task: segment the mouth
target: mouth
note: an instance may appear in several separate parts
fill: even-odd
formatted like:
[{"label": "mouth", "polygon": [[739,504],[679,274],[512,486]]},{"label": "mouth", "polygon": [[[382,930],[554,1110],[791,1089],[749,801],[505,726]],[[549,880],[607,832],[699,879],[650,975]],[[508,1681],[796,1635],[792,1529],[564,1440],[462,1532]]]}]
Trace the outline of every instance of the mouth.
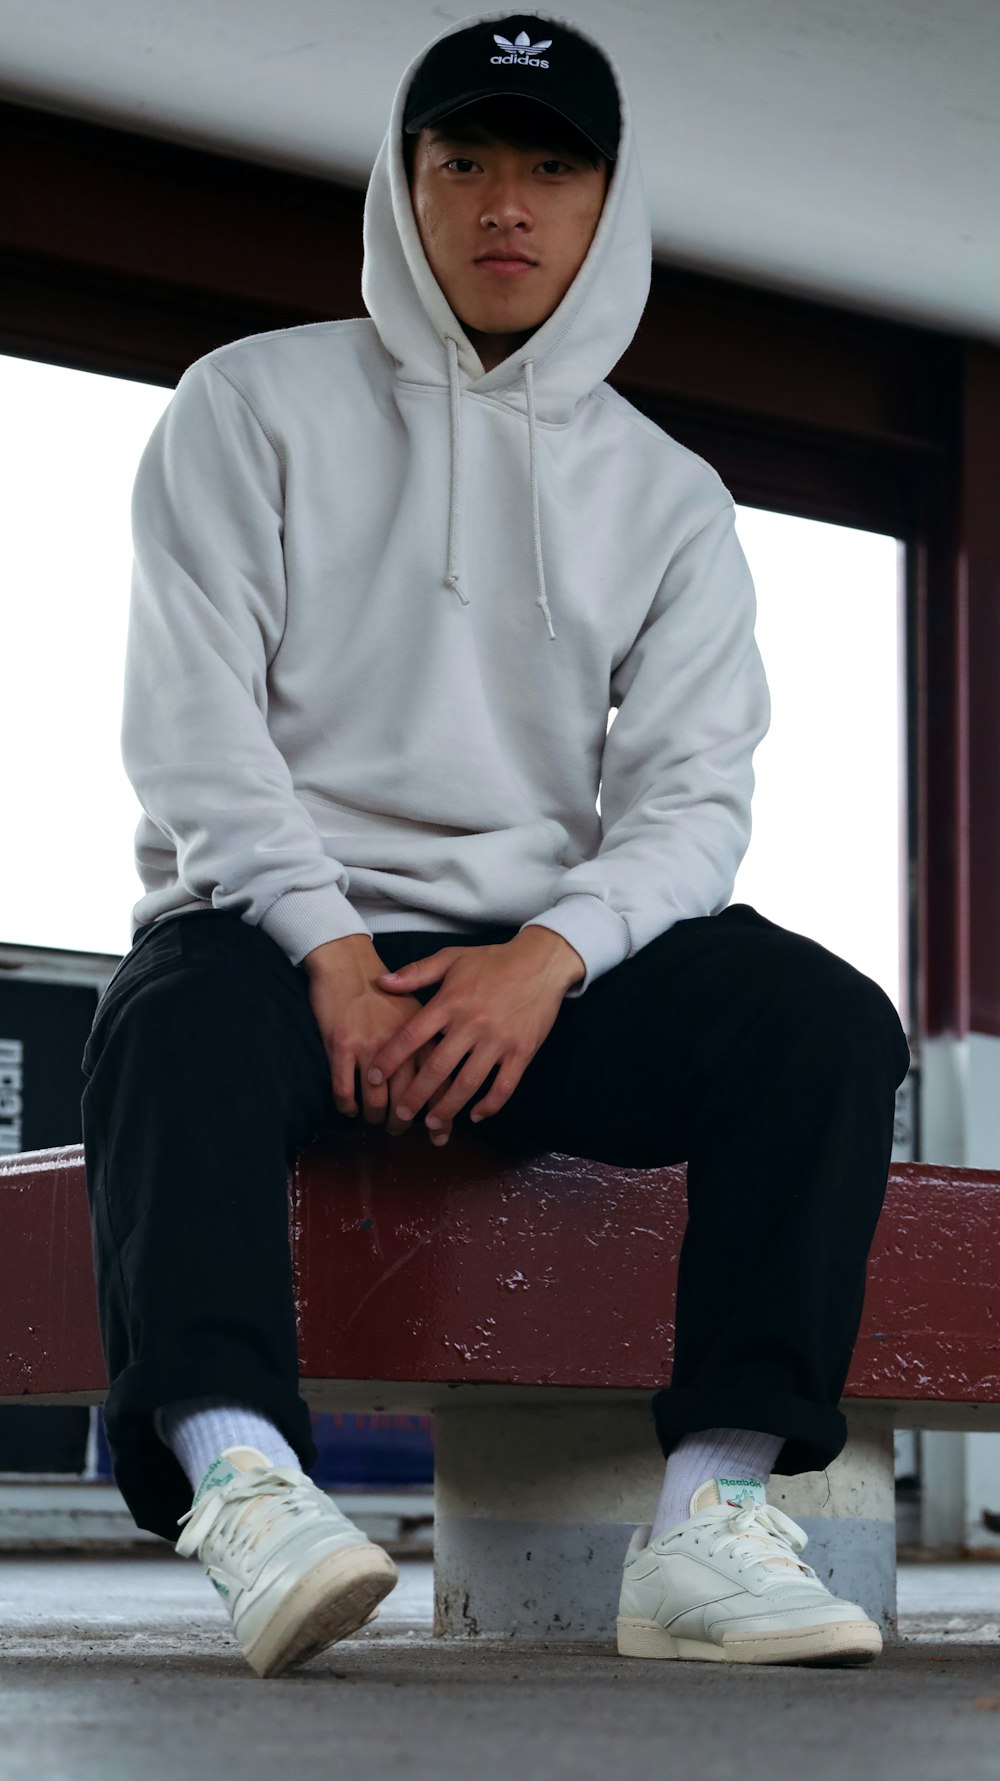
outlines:
[{"label": "mouth", "polygon": [[535,268],[537,263],[524,256],[497,253],[481,256],[474,263],[489,272],[511,275],[523,274]]}]

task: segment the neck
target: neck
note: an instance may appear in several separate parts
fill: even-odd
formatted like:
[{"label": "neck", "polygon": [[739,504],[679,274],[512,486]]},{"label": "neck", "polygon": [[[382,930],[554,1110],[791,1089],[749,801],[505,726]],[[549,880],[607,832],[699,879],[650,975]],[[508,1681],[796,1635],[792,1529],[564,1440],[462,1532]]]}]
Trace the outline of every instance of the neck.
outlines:
[{"label": "neck", "polygon": [[530,338],[534,330],[527,330],[516,334],[504,335],[477,331],[463,324],[468,338],[480,357],[486,372],[490,371],[515,352]]}]

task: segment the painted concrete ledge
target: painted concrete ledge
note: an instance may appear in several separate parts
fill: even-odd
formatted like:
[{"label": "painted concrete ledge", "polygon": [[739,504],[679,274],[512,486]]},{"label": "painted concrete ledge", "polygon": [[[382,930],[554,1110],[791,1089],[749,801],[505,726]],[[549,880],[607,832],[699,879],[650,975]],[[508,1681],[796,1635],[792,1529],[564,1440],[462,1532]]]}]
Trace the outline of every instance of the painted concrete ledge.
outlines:
[{"label": "painted concrete ledge", "polygon": [[[171,1543],[136,1527],[120,1493],[114,1483],[55,1475],[0,1474],[0,1553],[35,1551],[98,1553],[131,1550],[172,1555]],[[343,1487],[327,1492],[362,1529],[395,1556],[429,1556],[433,1548],[433,1495],[425,1489],[384,1492]]]}]

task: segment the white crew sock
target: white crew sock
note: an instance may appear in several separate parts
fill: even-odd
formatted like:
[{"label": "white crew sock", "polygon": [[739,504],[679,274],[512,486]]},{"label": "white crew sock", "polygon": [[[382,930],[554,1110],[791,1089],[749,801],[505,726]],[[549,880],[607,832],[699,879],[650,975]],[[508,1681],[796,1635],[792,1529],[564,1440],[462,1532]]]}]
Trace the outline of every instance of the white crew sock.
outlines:
[{"label": "white crew sock", "polygon": [[214,1459],[231,1446],[252,1447],[262,1451],[272,1464],[302,1469],[301,1461],[274,1424],[252,1407],[233,1403],[225,1397],[216,1395],[175,1401],[156,1409],[153,1417],[155,1432],[175,1454],[195,1491]]},{"label": "white crew sock", "polygon": [[754,1431],[715,1428],[698,1431],[684,1436],[667,1457],[663,1486],[649,1538],[650,1542],[669,1529],[689,1519],[690,1500],[695,1490],[709,1478],[744,1474],[757,1479],[766,1486],[775,1460],[785,1441],[785,1437]]}]

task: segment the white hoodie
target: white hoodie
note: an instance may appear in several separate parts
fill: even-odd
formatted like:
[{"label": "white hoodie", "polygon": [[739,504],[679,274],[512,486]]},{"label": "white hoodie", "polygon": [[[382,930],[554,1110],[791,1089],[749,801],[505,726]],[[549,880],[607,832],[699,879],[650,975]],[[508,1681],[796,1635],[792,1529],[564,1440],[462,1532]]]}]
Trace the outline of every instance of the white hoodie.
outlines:
[{"label": "white hoodie", "polygon": [[133,492],[134,571],[127,642],[122,733],[123,764],[144,810],[135,835],[136,865],[145,893],[133,909],[132,932],[170,913],[209,908],[234,911],[269,934],[296,965],[317,945],[350,934],[413,930],[474,933],[484,925],[543,925],[563,935],[587,965],[571,997],[680,920],[722,911],[751,837],[752,753],[770,726],[770,696],[755,639],[756,595],[734,528],[734,502],[717,473],[603,382],[633,338],[649,292],[652,240],[627,96],[616,74],[622,109],[621,147],[589,253],[560,305],[519,350],[487,373],[430,270],[412,212],[402,151],[402,110],[425,48],[402,75],[365,199],[363,295],[370,316],[254,334],[209,353],[186,369],[143,454]]}]

